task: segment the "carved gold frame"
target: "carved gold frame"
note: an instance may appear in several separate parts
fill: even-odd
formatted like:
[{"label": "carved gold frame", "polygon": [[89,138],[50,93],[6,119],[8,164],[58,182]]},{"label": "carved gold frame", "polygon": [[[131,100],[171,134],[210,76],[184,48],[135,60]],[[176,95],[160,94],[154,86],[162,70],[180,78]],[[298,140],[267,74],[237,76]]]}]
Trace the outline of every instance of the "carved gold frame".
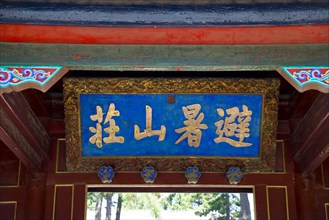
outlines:
[{"label": "carved gold frame", "polygon": [[[185,171],[188,166],[197,166],[201,172],[225,172],[228,166],[239,166],[243,172],[273,172],[275,168],[276,134],[277,126],[279,83],[279,79],[230,79],[208,78],[64,78],[64,87],[65,119],[66,128],[67,164],[68,172],[94,172],[99,170],[102,165],[111,165],[117,173],[127,171],[132,172],[141,171],[146,165],[151,165],[158,171],[165,171],[180,172]],[[215,157],[211,158],[203,157],[164,157],[160,158],[128,157],[103,157],[99,158],[91,157],[82,157],[80,122],[79,95],[84,93],[129,94],[222,94],[261,94],[263,97],[263,110],[262,115],[260,157],[255,159],[246,157],[241,159],[222,157]]]}]

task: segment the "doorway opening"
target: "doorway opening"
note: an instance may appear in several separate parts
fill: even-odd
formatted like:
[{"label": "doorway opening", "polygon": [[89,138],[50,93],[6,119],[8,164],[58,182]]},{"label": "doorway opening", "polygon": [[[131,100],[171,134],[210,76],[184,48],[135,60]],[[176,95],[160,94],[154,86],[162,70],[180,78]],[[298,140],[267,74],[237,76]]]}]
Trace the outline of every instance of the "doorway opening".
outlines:
[{"label": "doorway opening", "polygon": [[86,219],[109,220],[154,220],[158,219],[167,220],[214,220],[255,219],[255,215],[254,194],[252,188],[202,188],[204,189],[190,187],[186,188],[167,188],[166,190],[152,187],[135,190],[131,189],[126,190],[101,187],[103,188],[91,187],[88,190],[86,202]]}]

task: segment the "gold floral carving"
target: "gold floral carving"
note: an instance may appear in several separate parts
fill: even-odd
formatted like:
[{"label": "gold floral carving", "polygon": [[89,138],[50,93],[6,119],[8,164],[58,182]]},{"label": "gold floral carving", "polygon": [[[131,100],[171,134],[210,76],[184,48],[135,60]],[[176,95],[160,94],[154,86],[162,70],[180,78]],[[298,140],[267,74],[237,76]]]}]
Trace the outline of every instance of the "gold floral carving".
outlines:
[{"label": "gold floral carving", "polygon": [[[274,172],[275,164],[276,138],[278,106],[279,79],[230,79],[208,78],[114,78],[65,78],[64,84],[65,121],[66,125],[67,165],[68,171],[81,172],[91,172],[98,171],[102,165],[111,165],[116,172],[126,171],[133,172],[141,171],[145,166],[150,165],[154,167],[157,171],[165,171],[184,172],[188,166],[197,166],[201,172],[225,172],[228,164],[233,164],[240,167],[246,172]],[[105,158],[85,157],[82,156],[81,138],[79,119],[79,95],[83,93],[132,94],[159,94],[163,93],[182,94],[194,94],[203,93],[217,94],[224,93],[233,94],[237,93],[254,94],[263,94],[263,111],[262,120],[260,157],[255,159],[251,158],[233,159],[220,157],[208,158],[197,157],[193,158],[185,157],[150,158],[136,157],[109,157]]]}]

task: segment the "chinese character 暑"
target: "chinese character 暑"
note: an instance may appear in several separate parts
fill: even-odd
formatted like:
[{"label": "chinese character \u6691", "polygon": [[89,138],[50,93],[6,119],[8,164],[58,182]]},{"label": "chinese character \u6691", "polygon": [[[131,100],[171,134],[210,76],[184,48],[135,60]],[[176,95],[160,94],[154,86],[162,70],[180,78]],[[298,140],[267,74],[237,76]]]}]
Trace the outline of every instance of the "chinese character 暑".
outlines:
[{"label": "chinese character \u6691", "polygon": [[[93,121],[97,121],[96,128],[94,127],[89,127],[90,132],[95,133],[94,135],[89,138],[89,142],[92,144],[96,144],[97,148],[101,148],[103,144],[103,140],[106,143],[124,143],[124,137],[114,135],[120,130],[116,123],[114,119],[111,118],[114,116],[120,116],[120,112],[117,110],[115,110],[115,104],[111,103],[108,110],[105,120],[103,122],[103,116],[104,114],[102,109],[100,106],[96,106],[96,113],[95,115],[91,115],[90,118]],[[104,125],[108,123],[109,123],[108,127],[104,128],[104,131],[109,134],[108,137],[102,138],[102,124],[101,126],[102,121]]]},{"label": "chinese character \u6691", "polygon": [[184,106],[182,107],[184,115],[187,120],[184,121],[184,125],[186,125],[186,127],[179,128],[174,130],[176,133],[180,133],[184,132],[184,133],[174,144],[178,144],[182,141],[187,138],[188,140],[188,144],[191,148],[192,146],[196,148],[199,147],[201,141],[202,131],[199,129],[206,129],[209,127],[205,124],[201,124],[201,123],[204,118],[204,114],[203,113],[199,113],[201,109],[201,105],[199,104],[192,104],[194,105]]},{"label": "chinese character \u6691", "polygon": [[154,136],[159,136],[158,142],[159,141],[163,141],[165,137],[166,133],[166,127],[163,125],[161,125],[160,130],[152,130],[152,109],[150,106],[146,105],[146,130],[145,128],[144,132],[140,132],[140,129],[138,125],[135,125],[134,128],[134,138],[137,140],[144,139],[142,138]]},{"label": "chinese character \u6691", "polygon": [[[250,136],[249,122],[251,121],[252,110],[248,110],[248,106],[242,104],[242,112],[240,112],[238,107],[234,107],[226,109],[226,113],[230,116],[226,117],[225,116],[225,120],[220,120],[215,123],[217,127],[216,133],[218,137],[214,139],[215,143],[225,142],[235,147],[247,147],[252,145],[252,143],[243,142],[244,139]],[[217,112],[220,117],[224,117],[225,114],[223,109],[219,108],[218,107]],[[233,139],[229,138],[231,137],[236,137]]]}]

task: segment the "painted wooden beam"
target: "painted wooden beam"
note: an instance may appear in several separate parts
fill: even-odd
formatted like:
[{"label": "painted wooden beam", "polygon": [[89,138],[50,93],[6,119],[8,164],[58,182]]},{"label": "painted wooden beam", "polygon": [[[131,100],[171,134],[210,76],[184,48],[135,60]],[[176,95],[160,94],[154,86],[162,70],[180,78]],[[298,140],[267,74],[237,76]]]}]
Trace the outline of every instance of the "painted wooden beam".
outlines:
[{"label": "painted wooden beam", "polygon": [[70,25],[103,26],[148,26],[153,27],[165,26],[169,27],[178,26],[187,26],[192,27],[245,25],[293,25],[328,24],[328,16],[329,10],[327,6],[327,2],[307,4],[303,3],[277,4],[228,4],[224,6],[220,4],[197,5],[193,4],[183,5],[126,5],[95,5],[73,4],[50,4],[16,3],[4,2],[0,4],[0,11],[1,23],[34,24]]},{"label": "painted wooden beam", "polygon": [[97,45],[75,44],[44,44],[22,43],[0,43],[0,65],[7,65],[58,65],[66,67],[70,70],[114,70],[118,71],[125,70],[150,70],[189,71],[194,70],[198,71],[247,70],[275,70],[281,66],[320,66],[327,65],[329,58],[329,44],[317,44],[271,45],[238,45],[234,46],[224,45]]},{"label": "painted wooden beam", "polygon": [[294,146],[293,152],[294,156],[293,157],[297,164],[299,172],[305,175],[312,173],[315,169],[319,167],[324,160],[329,157],[329,137],[328,133],[329,129],[329,114],[328,110],[329,102],[329,94],[320,94],[316,99],[311,107],[304,117],[299,123],[297,127],[292,135],[292,146]]},{"label": "painted wooden beam", "polygon": [[22,93],[13,93],[7,94],[0,95],[0,122],[1,126],[0,133],[0,138],[15,155],[23,162],[26,167],[32,171],[39,171],[42,167],[42,163],[49,158],[48,157],[49,138],[46,131],[24,97]]},{"label": "painted wooden beam", "polygon": [[264,26],[242,27],[200,27],[196,28],[184,27],[172,27],[168,28],[162,27],[103,27],[69,26],[55,26],[19,24],[0,24],[0,31],[2,34],[0,40],[3,42],[40,43],[54,43],[77,44],[159,44],[208,45],[233,45],[288,44],[302,44],[329,43],[328,33],[329,29],[329,25],[288,26]]}]

